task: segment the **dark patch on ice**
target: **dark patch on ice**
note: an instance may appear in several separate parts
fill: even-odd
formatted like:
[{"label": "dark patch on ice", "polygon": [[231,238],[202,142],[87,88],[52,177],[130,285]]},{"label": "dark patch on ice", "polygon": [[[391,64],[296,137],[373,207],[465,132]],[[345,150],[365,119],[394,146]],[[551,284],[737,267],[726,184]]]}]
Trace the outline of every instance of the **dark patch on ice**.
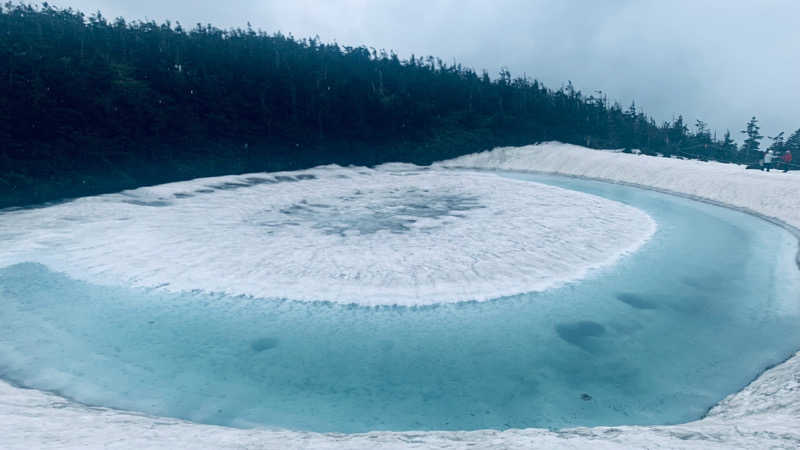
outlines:
[{"label": "dark patch on ice", "polygon": [[590,401],[592,400],[592,396],[586,393],[582,393],[584,394],[581,394],[581,399],[585,401]]},{"label": "dark patch on ice", "polygon": [[252,186],[254,185],[265,184],[274,184],[277,182],[276,181],[268,178],[256,177],[247,177],[246,179],[245,177],[245,182]]},{"label": "dark patch on ice", "polygon": [[309,208],[301,204],[295,204],[288,207],[280,209],[280,213],[291,216],[299,214],[305,211],[309,210]]},{"label": "dark patch on ice", "polygon": [[605,334],[605,327],[597,322],[589,321],[578,321],[580,322],[564,323],[556,325],[555,329],[560,338],[573,345],[577,346],[586,350],[590,350],[592,339],[601,336]]},{"label": "dark patch on ice", "polygon": [[640,294],[626,293],[617,294],[617,299],[626,304],[634,308],[641,309],[657,309],[657,303],[647,299]]},{"label": "dark patch on ice", "polygon": [[682,283],[690,287],[700,290],[717,291],[730,285],[731,281],[729,278],[717,273],[711,273],[703,275],[688,276],[681,279]]},{"label": "dark patch on ice", "polygon": [[265,351],[270,350],[278,346],[279,341],[277,338],[267,337],[259,338],[252,342],[250,346],[252,350],[258,353]]},{"label": "dark patch on ice", "polygon": [[715,297],[699,295],[697,296],[684,296],[672,298],[667,305],[673,310],[682,313],[691,314],[695,314],[712,309],[715,305]]},{"label": "dark patch on ice", "polygon": [[249,186],[249,184],[241,183],[229,182],[225,182],[223,183],[218,184],[214,185],[211,185],[211,187],[219,190],[231,190]]},{"label": "dark patch on ice", "polygon": [[386,339],[379,341],[379,346],[382,352],[389,352],[393,349],[395,345],[393,341],[391,340],[384,340]]},{"label": "dark patch on ice", "polygon": [[290,176],[275,176],[275,180],[278,182],[295,182],[299,181],[295,178]]},{"label": "dark patch on ice", "polygon": [[[357,196],[377,197],[362,206],[358,205],[335,208],[330,205],[310,202],[304,200],[280,209],[279,213],[309,222],[312,228],[322,231],[324,234],[345,236],[353,234],[371,234],[382,231],[400,234],[410,231],[420,219],[467,218],[463,212],[484,207],[476,196],[452,194],[438,195],[412,188],[407,190],[397,190],[386,193],[366,193],[356,189],[350,196],[340,197],[344,201],[354,201]],[[427,226],[426,230],[445,225],[447,221],[433,227]]]},{"label": "dark patch on ice", "polygon": [[212,189],[200,189],[193,191],[196,193],[200,193],[204,194],[208,193],[212,193],[215,191]]},{"label": "dark patch on ice", "polygon": [[312,180],[318,178],[314,175],[310,174],[300,174],[295,177],[299,180]]},{"label": "dark patch on ice", "polygon": [[176,198],[189,198],[194,196],[193,194],[187,193],[179,192],[181,193],[176,193],[172,195]]},{"label": "dark patch on ice", "polygon": [[154,200],[150,201],[140,200],[124,200],[125,203],[131,204],[139,206],[158,207],[165,207],[171,205],[171,203],[163,200]]}]

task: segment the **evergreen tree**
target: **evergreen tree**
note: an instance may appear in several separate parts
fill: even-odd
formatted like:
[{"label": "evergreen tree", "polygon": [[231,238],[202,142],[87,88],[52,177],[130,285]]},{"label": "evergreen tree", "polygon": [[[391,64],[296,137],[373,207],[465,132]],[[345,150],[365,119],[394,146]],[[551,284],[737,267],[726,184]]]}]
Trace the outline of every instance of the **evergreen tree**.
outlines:
[{"label": "evergreen tree", "polygon": [[665,123],[664,127],[666,132],[666,145],[663,150],[664,155],[670,155],[674,153],[682,153],[682,149],[688,141],[689,135],[689,131],[681,114],[678,118],[673,120],[672,123]]},{"label": "evergreen tree", "polygon": [[785,145],[785,149],[791,151],[796,157],[800,157],[800,129],[798,129],[786,140]]},{"label": "evergreen tree", "polygon": [[780,132],[776,136],[768,138],[773,141],[768,150],[773,152],[776,155],[780,155],[784,152],[786,147],[784,137],[784,132]]},{"label": "evergreen tree", "polygon": [[695,136],[705,141],[710,141],[711,137],[711,134],[708,128],[708,124],[702,120],[698,119],[697,118],[695,126],[696,129]]},{"label": "evergreen tree", "polygon": [[0,207],[99,193],[170,181],[238,172],[295,169],[328,163],[370,165],[393,160],[423,164],[497,146],[520,145],[555,140],[597,148],[637,148],[647,153],[731,160],[724,143],[717,143],[701,120],[692,134],[681,117],[660,126],[635,104],[625,110],[601,92],[586,96],[570,82],[557,91],[503,69],[498,78],[432,57],[399,58],[396,54],[362,47],[348,47],[248,29],[221,30],[209,25],[185,29],[180,24],[115,20],[54,7],[7,3],[0,5]]},{"label": "evergreen tree", "polygon": [[760,140],[764,137],[759,134],[760,129],[757,118],[754,115],[747,124],[746,129],[741,131],[741,133],[746,135],[747,137],[743,143],[742,150],[745,161],[750,162],[757,160],[759,157],[757,153],[760,147]]},{"label": "evergreen tree", "polygon": [[726,131],[723,137],[723,141],[720,143],[721,151],[724,156],[722,158],[723,160],[734,161],[734,162],[739,160],[738,149],[736,142],[732,139],[731,135],[730,130],[726,130]]}]

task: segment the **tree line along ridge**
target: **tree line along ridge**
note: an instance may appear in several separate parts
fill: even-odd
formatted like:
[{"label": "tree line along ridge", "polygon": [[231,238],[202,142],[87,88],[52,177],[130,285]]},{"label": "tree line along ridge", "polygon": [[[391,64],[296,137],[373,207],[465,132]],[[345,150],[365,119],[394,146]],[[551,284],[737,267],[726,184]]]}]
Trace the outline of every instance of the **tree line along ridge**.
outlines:
[{"label": "tree line along ridge", "polygon": [[[748,123],[746,144],[738,146],[729,133],[716,137],[702,120],[690,127],[681,116],[660,124],[633,105],[624,108],[601,95],[585,95],[570,83],[556,90],[503,69],[497,77],[432,57],[400,59],[397,54],[363,47],[351,47],[248,29],[222,30],[205,24],[187,30],[177,23],[129,22],[47,5],[35,6],[5,3],[0,10],[0,207],[22,205],[197,177],[269,170],[289,170],[330,163],[368,165],[397,161],[425,164],[498,146],[522,145],[554,140],[601,149],[639,149],[645,153],[742,163],[759,159],[761,137],[755,117]],[[800,129],[785,139],[782,133],[772,139],[773,150],[795,149],[800,155]]]}]

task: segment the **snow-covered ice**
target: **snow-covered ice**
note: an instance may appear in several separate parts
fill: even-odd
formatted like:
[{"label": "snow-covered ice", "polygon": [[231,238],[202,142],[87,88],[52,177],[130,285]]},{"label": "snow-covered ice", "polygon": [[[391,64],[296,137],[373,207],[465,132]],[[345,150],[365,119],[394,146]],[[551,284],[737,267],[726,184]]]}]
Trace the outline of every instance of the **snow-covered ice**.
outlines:
[{"label": "snow-covered ice", "polygon": [[[244,430],[194,424],[182,421],[79,405],[52,394],[18,388],[0,381],[0,447],[14,449],[42,447],[59,448],[374,448],[721,448],[800,448],[800,353],[786,362],[767,371],[742,391],[730,396],[714,408],[701,420],[676,426],[579,428],[560,430],[529,429],[500,431],[444,432],[378,432],[350,435],[261,430]],[[800,209],[795,202],[800,191],[799,174],[762,173],[746,171],[741,166],[676,160],[597,151],[559,144],[548,144],[518,149],[500,149],[447,162],[446,166],[547,172],[606,179],[610,181],[632,183],[699,197],[750,210],[795,226],[800,226]],[[25,231],[4,229],[5,237]],[[151,208],[157,205],[159,193],[154,191]],[[43,239],[36,244],[46,248],[50,241]]]},{"label": "snow-covered ice", "polygon": [[419,169],[413,166],[389,165],[375,169],[329,167],[294,173],[258,174],[195,180],[82,199],[55,206],[10,212],[0,215],[0,267],[23,262],[37,262],[77,279],[99,284],[154,288],[177,292],[198,291],[267,298],[351,303],[417,305],[470,300],[485,300],[518,293],[540,291],[582,277],[591,269],[610,265],[622,255],[637,249],[654,233],[655,223],[648,215],[632,207],[590,195],[540,184],[501,178],[488,174]]}]

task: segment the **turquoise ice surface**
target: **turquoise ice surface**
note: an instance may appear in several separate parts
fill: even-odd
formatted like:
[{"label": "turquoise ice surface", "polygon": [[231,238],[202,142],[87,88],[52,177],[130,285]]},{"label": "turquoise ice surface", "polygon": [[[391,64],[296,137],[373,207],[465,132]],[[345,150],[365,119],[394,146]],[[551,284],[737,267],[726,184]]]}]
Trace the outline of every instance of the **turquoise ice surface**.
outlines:
[{"label": "turquoise ice surface", "polygon": [[797,350],[800,339],[800,273],[793,261],[798,241],[786,231],[754,217],[710,205],[630,187],[557,177],[505,174],[595,194],[643,209],[656,220],[660,229],[646,245],[611,268],[595,271],[583,280],[542,293],[517,295],[485,302],[466,302],[422,307],[364,307],[323,302],[310,303],[98,286],[72,279],[31,262],[0,268],[0,376],[20,385],[57,392],[84,403],[229,426],[281,428],[327,432],[361,432],[371,430],[457,430],[679,423],[700,418],[706,410]]}]

